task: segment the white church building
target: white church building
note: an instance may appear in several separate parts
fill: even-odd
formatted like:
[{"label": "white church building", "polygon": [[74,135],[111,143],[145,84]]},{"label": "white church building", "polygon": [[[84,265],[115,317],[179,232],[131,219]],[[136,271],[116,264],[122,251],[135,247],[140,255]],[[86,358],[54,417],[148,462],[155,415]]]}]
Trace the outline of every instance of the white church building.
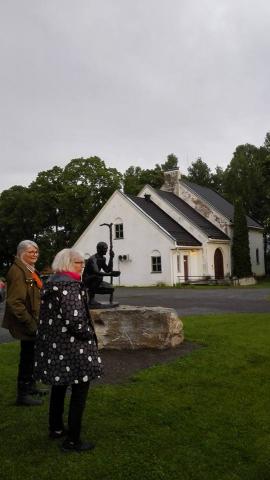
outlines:
[{"label": "white church building", "polygon": [[[161,284],[172,285],[204,279],[222,279],[230,276],[232,272],[231,253],[234,207],[218,193],[208,188],[189,182],[181,177],[179,170],[165,171],[165,184],[158,190],[146,185],[136,197],[116,190],[73,246],[87,258],[96,252],[96,245],[100,240],[109,243],[109,228],[100,224],[113,224],[114,270],[121,270],[121,276],[114,280],[116,284],[127,286],[150,286]],[[252,271],[257,277],[265,274],[264,255],[263,227],[247,215]]]}]

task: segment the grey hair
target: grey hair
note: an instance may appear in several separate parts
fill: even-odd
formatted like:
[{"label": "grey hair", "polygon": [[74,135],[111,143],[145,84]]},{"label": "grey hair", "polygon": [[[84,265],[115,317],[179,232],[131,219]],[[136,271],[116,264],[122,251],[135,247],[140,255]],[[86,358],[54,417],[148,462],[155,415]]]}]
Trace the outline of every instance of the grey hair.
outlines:
[{"label": "grey hair", "polygon": [[73,262],[75,258],[78,259],[84,260],[84,259],[81,253],[74,249],[66,248],[56,254],[52,264],[52,269],[54,272],[69,271],[74,271]]},{"label": "grey hair", "polygon": [[32,247],[36,248],[39,252],[39,248],[38,245],[34,242],[30,240],[24,240],[20,242],[17,247],[17,256],[20,258],[27,248]]}]

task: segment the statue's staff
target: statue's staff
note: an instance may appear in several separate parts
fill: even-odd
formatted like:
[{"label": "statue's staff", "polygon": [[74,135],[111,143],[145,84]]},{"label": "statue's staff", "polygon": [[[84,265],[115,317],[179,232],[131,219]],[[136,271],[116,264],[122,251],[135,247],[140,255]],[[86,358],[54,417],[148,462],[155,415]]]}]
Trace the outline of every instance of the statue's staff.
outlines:
[{"label": "statue's staff", "polygon": [[[114,255],[113,248],[112,229],[113,223],[107,224],[109,223],[104,223],[99,226],[107,226],[109,228],[110,234],[110,247],[109,251],[110,261],[110,266],[112,272],[113,270],[113,259]],[[113,281],[113,276],[111,276],[110,278],[110,282],[112,285]]]}]

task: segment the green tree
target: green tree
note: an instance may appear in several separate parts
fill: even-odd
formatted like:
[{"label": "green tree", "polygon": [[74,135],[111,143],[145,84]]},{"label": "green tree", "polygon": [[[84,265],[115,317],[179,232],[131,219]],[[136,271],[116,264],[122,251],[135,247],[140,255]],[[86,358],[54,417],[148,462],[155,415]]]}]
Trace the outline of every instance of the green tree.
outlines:
[{"label": "green tree", "polygon": [[141,167],[130,166],[124,173],[123,178],[123,182],[124,192],[131,195],[137,195],[137,194],[141,189],[141,183],[140,179],[142,170]]},{"label": "green tree", "polygon": [[38,227],[37,237],[41,251],[41,262],[43,266],[49,265],[56,251],[73,244],[91,221],[99,210],[115,190],[121,187],[121,175],[115,168],[107,168],[104,162],[99,157],[91,157],[86,159],[82,158],[71,160],[64,169],[57,167],[39,173],[36,179],[30,186],[31,191],[35,197],[38,208],[36,215],[36,223]]},{"label": "green tree", "polygon": [[178,164],[178,158],[173,154],[169,154],[164,164],[160,165],[157,163],[153,169],[143,169],[139,167],[130,166],[125,172],[123,176],[123,182],[124,192],[133,195],[137,195],[143,187],[147,184],[157,189],[161,187],[164,182],[164,171],[166,171],[177,168]]},{"label": "green tree", "polygon": [[142,188],[147,184],[152,186],[154,188],[160,188],[164,181],[163,172],[162,168],[157,164],[154,169],[142,169],[139,167],[130,166],[125,172],[123,176],[123,185],[125,193],[133,195],[137,195]]},{"label": "green tree", "polygon": [[233,232],[232,253],[233,275],[239,278],[250,276],[252,274],[251,269],[250,253],[249,242],[248,230],[246,216],[244,208],[242,201],[238,199],[235,203],[234,212],[234,228]]},{"label": "green tree", "polygon": [[211,176],[211,188],[213,188],[213,189],[221,194],[225,193],[224,192],[224,171],[221,167],[217,166],[215,169],[215,173],[212,173]]},{"label": "green tree", "polygon": [[64,193],[62,206],[64,217],[69,220],[71,226],[70,237],[70,242],[74,242],[83,231],[89,224],[100,209],[113,193],[117,189],[121,188],[122,182],[122,175],[114,168],[107,168],[103,160],[95,156],[86,159],[82,158],[71,160],[65,168],[63,172]]},{"label": "green tree", "polygon": [[36,226],[36,238],[40,248],[40,264],[43,268],[50,265],[56,252],[66,246],[66,232],[67,230],[62,217],[61,206],[63,202],[65,187],[63,180],[63,169],[57,166],[51,169],[40,172],[37,176],[36,180],[31,183],[29,187],[36,202],[35,222]]},{"label": "green tree", "polygon": [[196,161],[192,162],[191,166],[189,167],[188,168],[188,172],[187,179],[192,182],[204,186],[211,187],[212,180],[211,177],[211,171],[207,164],[199,157]]},{"label": "green tree", "polygon": [[167,159],[165,163],[161,165],[162,170],[165,171],[173,170],[177,168],[178,168],[178,159],[175,154],[172,153],[167,156]]},{"label": "green tree", "polygon": [[235,151],[232,159],[224,174],[224,188],[227,199],[233,203],[239,198],[242,200],[245,209],[247,213],[255,218],[259,221],[263,222],[264,214],[262,210],[262,206],[265,197],[263,171],[262,167],[265,159],[266,150],[263,148],[258,148],[253,145],[245,144],[237,147]]},{"label": "green tree", "polygon": [[0,233],[1,237],[0,248],[0,268],[3,272],[12,262],[16,251],[17,244],[24,239],[35,239],[36,235],[35,214],[36,207],[34,199],[28,188],[21,186],[14,186],[9,189],[3,191],[0,196]]},{"label": "green tree", "polygon": [[267,132],[266,135],[264,143],[264,146],[269,153],[270,153],[270,132]]}]

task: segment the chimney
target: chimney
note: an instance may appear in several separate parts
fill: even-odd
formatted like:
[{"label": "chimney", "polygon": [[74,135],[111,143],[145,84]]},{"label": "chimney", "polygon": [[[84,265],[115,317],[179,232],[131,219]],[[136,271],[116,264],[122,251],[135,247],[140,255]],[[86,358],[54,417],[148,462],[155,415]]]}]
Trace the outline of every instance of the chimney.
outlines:
[{"label": "chimney", "polygon": [[144,197],[146,201],[150,201],[151,197],[151,195],[149,194],[144,194]]},{"label": "chimney", "polygon": [[180,195],[180,187],[179,182],[181,178],[181,173],[178,168],[168,171],[164,171],[164,183],[161,188],[161,190],[173,193],[179,197]]}]

